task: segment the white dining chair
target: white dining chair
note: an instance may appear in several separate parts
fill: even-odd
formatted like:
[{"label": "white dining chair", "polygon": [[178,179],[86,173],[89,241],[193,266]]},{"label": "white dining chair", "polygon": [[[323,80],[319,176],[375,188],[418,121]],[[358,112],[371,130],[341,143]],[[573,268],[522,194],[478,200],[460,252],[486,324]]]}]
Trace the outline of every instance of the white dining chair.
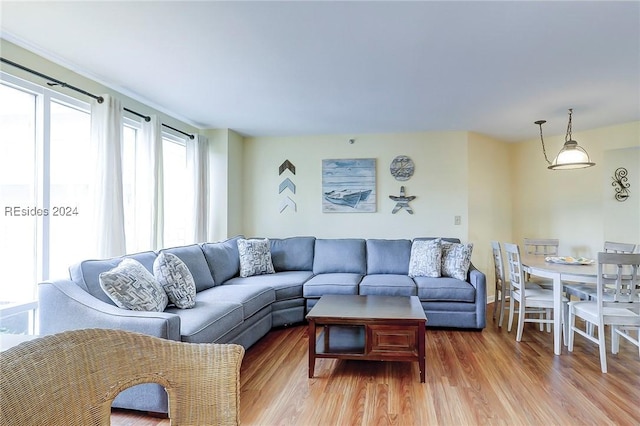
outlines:
[{"label": "white dining chair", "polygon": [[[583,301],[573,301],[569,303],[569,323],[568,350],[572,353],[574,345],[574,334],[577,333],[598,345],[602,372],[607,374],[607,367],[605,337],[605,326],[610,325],[612,334],[612,353],[617,353],[619,349],[619,338],[623,337],[638,347],[640,357],[640,346],[639,339],[633,337],[629,332],[640,330],[640,254],[616,253],[609,253],[599,252],[598,257],[597,291],[595,300]],[[597,338],[576,326],[576,316],[597,326]]]},{"label": "white dining chair", "polygon": [[[559,244],[559,239],[545,238],[524,238],[523,241],[524,250],[527,255],[541,256],[545,257],[550,256],[558,256]],[[531,278],[528,274],[524,276],[528,281],[536,283],[543,288],[553,290],[553,281],[545,278],[537,277]]]},{"label": "white dining chair", "polygon": [[504,315],[504,311],[509,308],[506,304],[506,300],[509,294],[509,289],[507,280],[505,279],[504,266],[500,244],[498,241],[491,241],[495,274],[494,306],[493,313],[493,318],[495,321],[497,312],[499,310],[499,317],[498,326],[502,327]]},{"label": "white dining chair", "polygon": [[[545,324],[549,325],[553,324],[552,311],[554,304],[554,299],[553,290],[532,287],[527,289],[526,285],[525,274],[522,266],[519,245],[505,242],[504,247],[509,270],[510,288],[510,307],[508,331],[510,331],[512,326],[514,311],[514,303],[518,301],[518,325],[516,341],[521,341],[525,321],[526,322]],[[566,305],[567,299],[563,296],[563,323],[565,323]],[[531,314],[537,314],[538,316],[534,318]]]},{"label": "white dining chair", "polygon": [[[604,246],[604,253],[614,253],[631,254],[635,252],[636,248],[636,244],[630,243],[625,243],[605,241]],[[589,300],[595,300],[597,296],[597,292],[595,286],[588,286],[587,295]]]},{"label": "white dining chair", "polygon": [[[504,316],[504,311],[509,311],[510,307],[506,304],[510,293],[510,285],[506,277],[501,247],[500,242],[496,241],[491,241],[495,274],[494,272],[495,282],[493,319],[496,320],[497,312],[500,311],[498,323],[498,327],[502,327]],[[528,281],[524,284],[526,288],[536,288],[540,289],[542,287],[532,282]],[[509,331],[511,328],[509,325]]]},{"label": "white dining chair", "polygon": [[558,256],[559,239],[540,238],[524,238],[524,244],[525,252],[530,255],[549,256]]},{"label": "white dining chair", "polygon": [[[580,300],[596,300],[596,286],[592,284],[580,283],[564,283],[563,287],[566,295],[569,297],[573,296]],[[605,241],[604,246],[604,253],[634,253],[637,246],[632,243],[625,243]],[[591,335],[593,335],[593,324],[587,322],[585,325],[585,330]]]}]

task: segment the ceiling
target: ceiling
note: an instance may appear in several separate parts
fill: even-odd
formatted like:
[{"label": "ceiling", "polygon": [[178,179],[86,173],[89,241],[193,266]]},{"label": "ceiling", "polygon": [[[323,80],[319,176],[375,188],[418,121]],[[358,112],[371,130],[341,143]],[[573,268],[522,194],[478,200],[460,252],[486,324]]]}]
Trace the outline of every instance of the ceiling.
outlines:
[{"label": "ceiling", "polygon": [[640,120],[640,1],[611,2],[439,1],[408,2],[320,1],[258,2],[164,1],[18,2],[0,1],[1,37],[6,39],[199,128],[229,128],[250,136],[287,136],[321,134],[352,134],[461,130],[478,132],[500,140],[516,142],[538,137],[537,119],[547,119],[545,134],[565,134],[568,108],[574,108],[573,127],[575,131]]}]

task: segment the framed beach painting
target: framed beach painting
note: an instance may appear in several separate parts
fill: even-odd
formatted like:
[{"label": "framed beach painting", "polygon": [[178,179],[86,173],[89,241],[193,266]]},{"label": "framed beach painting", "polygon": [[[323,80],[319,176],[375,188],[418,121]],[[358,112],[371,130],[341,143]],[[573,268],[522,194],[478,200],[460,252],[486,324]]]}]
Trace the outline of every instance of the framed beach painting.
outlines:
[{"label": "framed beach painting", "polygon": [[327,213],[336,212],[376,212],[376,159],[329,159],[322,161],[322,211]]}]

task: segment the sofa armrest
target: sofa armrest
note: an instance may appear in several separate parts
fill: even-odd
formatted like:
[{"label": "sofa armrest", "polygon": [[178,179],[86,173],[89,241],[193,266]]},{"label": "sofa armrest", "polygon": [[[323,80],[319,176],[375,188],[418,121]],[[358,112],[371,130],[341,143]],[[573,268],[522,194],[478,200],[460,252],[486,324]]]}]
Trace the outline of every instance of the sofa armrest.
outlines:
[{"label": "sofa armrest", "polygon": [[125,330],[177,341],[181,340],[179,316],[163,312],[147,312],[122,309],[104,302],[94,297],[69,280],[56,280],[40,283],[38,287],[39,297],[39,314],[40,334],[46,335],[61,332],[67,330],[94,328],[117,329]]},{"label": "sofa armrest", "polygon": [[486,325],[486,310],[487,298],[486,279],[486,275],[471,264],[469,270],[469,281],[476,289],[476,311],[478,328],[483,329]]}]

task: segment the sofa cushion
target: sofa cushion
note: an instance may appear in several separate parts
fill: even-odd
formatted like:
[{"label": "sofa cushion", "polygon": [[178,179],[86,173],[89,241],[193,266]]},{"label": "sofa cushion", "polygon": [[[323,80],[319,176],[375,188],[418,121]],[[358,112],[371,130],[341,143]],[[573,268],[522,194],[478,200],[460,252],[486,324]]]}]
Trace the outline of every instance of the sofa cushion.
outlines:
[{"label": "sofa cushion", "polygon": [[441,270],[442,276],[456,278],[460,280],[466,280],[468,271],[471,261],[471,256],[473,247],[473,243],[465,244],[442,242],[442,268]]},{"label": "sofa cushion", "polygon": [[134,259],[125,258],[114,268],[108,271],[102,272],[99,276],[100,285],[118,307],[129,310],[144,311],[152,311],[163,312],[168,303],[168,298],[164,290],[160,284],[155,278],[144,266]]},{"label": "sofa cushion", "polygon": [[265,274],[271,274],[275,272],[272,262],[270,250],[270,246],[269,239],[240,239],[237,241],[238,247],[240,266],[239,277],[246,277]]},{"label": "sofa cushion", "polygon": [[224,285],[256,285],[269,286],[275,290],[276,301],[298,298],[303,297],[303,284],[313,276],[312,271],[285,271],[283,272],[276,272],[275,274],[261,275],[243,278],[237,277],[227,281]]},{"label": "sofa cushion", "polygon": [[270,306],[275,300],[275,293],[274,289],[266,285],[234,285],[226,283],[207,290],[208,300],[219,302],[227,302],[241,304],[243,311],[243,319],[247,318],[264,308]]},{"label": "sofa cushion", "polygon": [[411,277],[421,276],[432,277],[441,277],[442,257],[442,247],[440,238],[434,240],[420,240],[412,242],[410,261],[408,275]]},{"label": "sofa cushion", "polygon": [[292,237],[281,239],[270,239],[271,249],[271,255],[274,268],[276,272],[285,271],[313,271],[314,248],[315,244],[315,237]]},{"label": "sofa cushion", "polygon": [[407,274],[409,267],[409,262],[412,244],[410,240],[402,239],[393,240],[377,239],[368,239],[366,242],[367,268],[367,274]]},{"label": "sofa cushion", "polygon": [[415,282],[407,275],[384,273],[386,274],[374,274],[365,276],[360,283],[359,288],[359,295],[375,295],[398,296],[413,296],[417,295],[417,290]]},{"label": "sofa cushion", "polygon": [[164,249],[160,252],[170,253],[175,255],[184,262],[189,271],[192,275],[196,286],[196,291],[200,291],[214,286],[214,280],[203,252],[201,246],[197,244],[182,246]]},{"label": "sofa cushion", "polygon": [[213,278],[215,285],[220,285],[229,279],[239,275],[239,270],[240,266],[237,242],[243,236],[237,236],[225,241],[213,243],[203,243],[201,246]]},{"label": "sofa cushion", "polygon": [[155,261],[153,269],[155,277],[166,293],[170,302],[174,304],[177,308],[186,309],[194,307],[195,303],[196,287],[193,276],[185,264],[180,258],[173,254],[168,252],[161,252]]},{"label": "sofa cushion", "polygon": [[[108,271],[117,266],[125,257],[122,256],[108,259],[96,260],[84,260],[70,267],[69,270],[71,279],[75,282],[82,288],[93,296],[104,302],[115,305],[112,299],[103,290],[100,285],[99,277],[100,273]],[[153,264],[157,256],[156,252],[148,251],[125,256],[136,260],[142,264],[149,272],[153,272]]]},{"label": "sofa cushion", "polygon": [[316,239],[315,244],[313,270],[314,274],[337,273],[349,273],[362,275],[366,275],[366,251],[364,239]]},{"label": "sofa cushion", "polygon": [[429,277],[414,277],[417,288],[417,294],[420,300],[425,301],[469,302],[471,303],[475,302],[476,296],[476,290],[474,286],[465,281],[454,278],[446,277],[435,278]]},{"label": "sofa cushion", "polygon": [[320,297],[325,294],[345,294],[354,295],[358,294],[358,286],[362,278],[362,274],[346,273],[326,273],[317,275],[316,275],[305,283],[303,287],[303,293],[304,297]]},{"label": "sofa cushion", "polygon": [[235,328],[239,327],[243,322],[243,309],[240,303],[217,301],[214,295],[208,293],[215,291],[217,287],[196,293],[196,305],[194,309],[180,309],[173,307],[169,307],[164,311],[180,316],[180,331],[182,341],[192,343],[211,343],[216,341]]}]

